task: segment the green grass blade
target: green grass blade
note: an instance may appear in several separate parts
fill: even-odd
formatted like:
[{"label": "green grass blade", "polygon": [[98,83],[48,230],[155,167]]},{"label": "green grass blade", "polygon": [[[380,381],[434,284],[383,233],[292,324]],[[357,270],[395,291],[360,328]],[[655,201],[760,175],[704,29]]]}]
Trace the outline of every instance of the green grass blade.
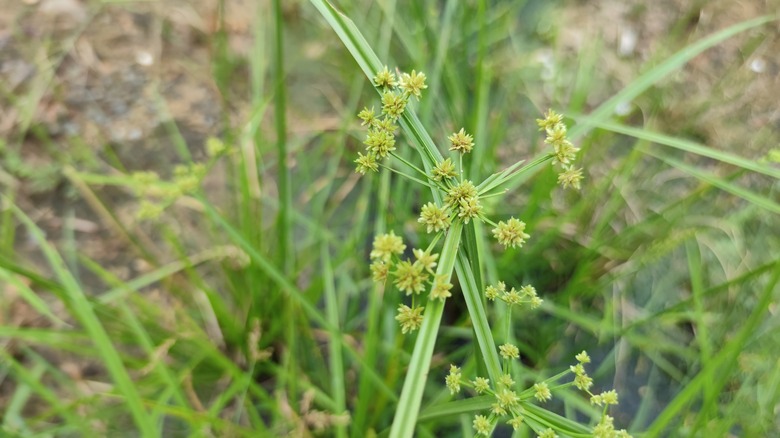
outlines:
[{"label": "green grass blade", "polygon": [[50,309],[46,302],[34,291],[17,277],[17,275],[1,267],[0,268],[0,282],[4,282],[13,286],[20,297],[39,313],[44,316],[57,326],[60,327],[68,325],[64,321],[55,315]]},{"label": "green grass blade", "polygon": [[494,396],[481,396],[442,403],[431,406],[423,410],[420,414],[418,420],[420,422],[437,418],[488,410],[496,400]]},{"label": "green grass blade", "polygon": [[[330,369],[331,381],[331,389],[336,411],[335,413],[340,415],[346,411],[346,403],[344,375],[344,370],[341,341],[339,337],[334,337],[330,339],[329,348]],[[340,328],[340,322],[338,312],[338,302],[332,266],[329,251],[327,245],[323,243],[321,253],[322,257],[323,285],[327,317],[329,324],[336,328]],[[340,425],[336,427],[336,435],[341,438],[347,436],[345,425]]]},{"label": "green grass blade", "polygon": [[213,206],[204,200],[200,199],[207,215],[225,231],[233,242],[246,252],[254,264],[258,265],[268,276],[270,280],[277,284],[287,295],[286,296],[294,300],[314,322],[326,329],[331,337],[338,337],[342,343],[346,352],[361,365],[361,369],[374,381],[378,389],[393,400],[397,400],[396,395],[373,369],[366,367],[363,360],[356,350],[344,341],[344,337],[337,328],[332,326],[316,307],[309,302],[301,291],[269,260],[255,248],[215,210]]},{"label": "green grass blade", "polygon": [[[696,377],[689,382],[665,408],[643,435],[646,438],[651,438],[661,436],[667,431],[671,422],[676,418],[680,418],[684,409],[698,397],[705,387],[709,387],[710,394],[715,398],[730,378],[738,356],[748,339],[755,331],[765,316],[773,298],[773,294],[780,278],[780,271],[776,269],[759,297],[752,313],[734,337],[715,355]],[[711,403],[713,399],[705,396],[704,404]]]},{"label": "green grass blade", "polygon": [[[445,302],[438,300],[429,300],[425,308],[423,322],[420,328],[409,365],[390,433],[391,438],[409,437],[413,436],[425,386],[427,381],[432,356],[442,316]],[[462,232],[463,225],[461,221],[457,220],[451,226],[447,233],[437,268],[436,275],[445,275],[448,282],[454,267]]]},{"label": "green grass blade", "polygon": [[780,214],[780,204],[769,198],[764,197],[738,186],[718,177],[677,160],[657,154],[643,148],[643,151],[665,162],[670,165],[679,169],[702,181],[710,184],[716,187],[750,202],[757,206],[775,214]]},{"label": "green grass blade", "polygon": [[602,122],[610,117],[618,105],[625,102],[630,102],[662,79],[681,67],[697,55],[725,40],[740,33],[777,19],[777,16],[763,16],[742,22],[717,32],[682,49],[660,64],[652,68],[640,76],[621,91],[600,105],[597,109],[592,112],[584,123],[575,125],[570,131],[570,137],[575,139],[581,136],[598,122]]},{"label": "green grass blade", "polygon": [[490,380],[496,383],[502,374],[501,368],[501,364],[490,327],[487,319],[487,315],[483,303],[482,292],[478,287],[469,261],[466,256],[465,252],[462,250],[458,252],[458,259],[455,267],[461,287],[474,328],[474,331],[485,362]]},{"label": "green grass blade", "polygon": [[[655,143],[667,146],[690,153],[706,157],[748,170],[770,176],[780,180],[780,170],[767,165],[726,152],[721,151],[687,140],[665,135],[663,134],[610,122],[594,122],[594,127],[633,137]],[[590,118],[584,117],[575,119],[579,120],[586,120]]]},{"label": "green grass blade", "polygon": [[30,218],[12,203],[9,207],[13,210],[16,217],[22,222],[39,245],[60,282],[66,291],[72,310],[102,355],[106,368],[117,386],[118,391],[123,396],[137,427],[143,437],[155,437],[157,434],[154,422],[144,407],[141,398],[110,337],[95,314],[91,304],[76,280],[66,268],[64,261],[51,244],[46,240],[42,231],[34,224]]}]

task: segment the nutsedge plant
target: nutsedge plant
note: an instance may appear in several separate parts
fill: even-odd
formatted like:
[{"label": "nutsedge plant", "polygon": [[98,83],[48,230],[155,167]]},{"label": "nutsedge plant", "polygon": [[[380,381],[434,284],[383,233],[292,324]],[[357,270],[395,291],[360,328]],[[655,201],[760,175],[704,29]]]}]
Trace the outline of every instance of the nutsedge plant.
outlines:
[{"label": "nutsedge plant", "polygon": [[[397,153],[398,122],[413,100],[420,100],[427,86],[423,72],[395,73],[385,66],[373,76],[373,83],[381,97],[380,110],[366,107],[357,115],[367,129],[364,152],[359,152],[355,161],[357,173],[365,174],[385,169],[430,189],[442,202],[428,202],[422,205],[418,221],[425,233],[434,234],[431,242],[426,248],[411,248],[412,257],[405,257],[407,248],[402,238],[393,231],[375,236],[370,254],[372,280],[382,284],[390,284],[410,299],[398,307],[396,318],[402,334],[407,335],[420,331],[390,434],[394,437],[409,436],[413,433],[432,352],[445,300],[453,298],[451,281],[461,241],[462,228],[475,220],[492,226],[492,235],[503,248],[521,248],[529,238],[526,223],[515,217],[495,222],[489,218],[482,200],[503,194],[501,187],[514,178],[548,161],[559,170],[558,183],[564,188],[580,189],[584,173],[573,164],[578,150],[569,139],[562,115],[550,110],[536,123],[546,135],[544,142],[551,148],[549,152],[524,167],[521,161],[477,184],[465,177],[463,157],[475,148],[474,137],[463,128],[446,137],[451,157],[434,160],[428,172]],[[592,382],[583,365],[591,361],[586,351],[576,356],[577,364],[551,378],[536,383],[530,388],[519,388],[512,373],[512,361],[520,359],[520,348],[511,343],[512,315],[524,308],[537,309],[543,302],[532,285],[524,285],[515,290],[500,282],[485,289],[484,296],[489,301],[501,300],[507,307],[506,343],[491,346],[501,357],[501,369],[489,369],[490,376],[464,377],[460,367],[452,364],[444,382],[452,395],[458,394],[464,386],[477,394],[495,398],[488,411],[473,416],[473,428],[478,435],[489,436],[500,420],[517,430],[526,425],[541,437],[552,437],[559,433],[569,435],[603,437],[628,437],[627,431],[615,431],[612,419],[607,413],[607,406],[618,403],[615,391],[594,394],[590,390]],[[581,428],[574,431],[550,420],[549,411],[529,411],[528,404],[549,402],[553,393],[573,385],[589,395],[592,404],[604,407],[600,422],[591,429]],[[574,374],[573,382],[557,383],[568,374]],[[437,244],[443,239],[442,252],[436,252]]]}]

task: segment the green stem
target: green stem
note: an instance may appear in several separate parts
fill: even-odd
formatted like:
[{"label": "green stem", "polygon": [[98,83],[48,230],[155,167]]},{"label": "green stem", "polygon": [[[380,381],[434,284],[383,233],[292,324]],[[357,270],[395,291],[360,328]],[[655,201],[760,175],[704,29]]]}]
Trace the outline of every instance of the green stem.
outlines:
[{"label": "green stem", "polygon": [[422,175],[422,176],[427,178],[428,176],[424,171],[399,155],[395,153],[391,152],[390,155],[402,162],[402,163],[415,170]]},{"label": "green stem", "polygon": [[[391,429],[390,438],[412,437],[414,431],[430,366],[434,346],[436,341],[445,303],[441,300],[429,300],[424,313],[424,319],[417,338]],[[451,226],[445,239],[440,262],[437,268],[436,275],[446,275],[446,282],[451,278],[455,263],[463,226],[462,221],[455,221]]]},{"label": "green stem", "polygon": [[412,176],[401,171],[395,169],[391,167],[380,163],[379,166],[406,178],[413,181],[430,188],[433,189],[435,188],[433,187],[426,182]]},{"label": "green stem", "polygon": [[[278,245],[278,253],[282,266],[282,271],[288,278],[292,278],[293,266],[292,242],[290,212],[292,207],[290,171],[287,164],[286,131],[286,87],[284,77],[284,48],[283,39],[284,21],[281,9],[281,0],[273,0],[273,6],[275,29],[275,101],[274,108],[275,126],[277,138],[279,203],[279,210],[277,219]],[[286,340],[284,360],[286,370],[293,370],[297,367],[295,358],[296,342],[297,336],[295,332],[297,310],[291,302],[285,306],[286,321]],[[286,379],[289,392],[289,398],[294,401],[297,397],[297,386],[296,379]]]}]

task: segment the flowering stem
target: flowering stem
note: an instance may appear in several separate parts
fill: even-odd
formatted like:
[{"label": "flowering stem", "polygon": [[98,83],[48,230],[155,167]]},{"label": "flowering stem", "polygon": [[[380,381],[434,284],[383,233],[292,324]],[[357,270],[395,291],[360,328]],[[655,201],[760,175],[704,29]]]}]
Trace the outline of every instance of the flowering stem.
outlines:
[{"label": "flowering stem", "polygon": [[[444,308],[444,300],[433,299],[428,301],[424,313],[424,318],[418,335],[393,421],[390,433],[390,438],[412,437],[414,431],[429,370],[433,351]],[[437,268],[436,275],[446,275],[446,282],[451,278],[454,268],[463,226],[462,221],[456,220],[452,224],[447,233],[442,250],[440,262]]]},{"label": "flowering stem", "polygon": [[393,172],[409,179],[432,189],[436,189],[426,182],[405,173],[392,168],[392,167],[379,163],[379,167],[380,166]]},{"label": "flowering stem", "polygon": [[402,163],[415,170],[423,176],[427,178],[427,174],[422,170],[421,169],[399,155],[391,151],[390,155],[402,162]]}]

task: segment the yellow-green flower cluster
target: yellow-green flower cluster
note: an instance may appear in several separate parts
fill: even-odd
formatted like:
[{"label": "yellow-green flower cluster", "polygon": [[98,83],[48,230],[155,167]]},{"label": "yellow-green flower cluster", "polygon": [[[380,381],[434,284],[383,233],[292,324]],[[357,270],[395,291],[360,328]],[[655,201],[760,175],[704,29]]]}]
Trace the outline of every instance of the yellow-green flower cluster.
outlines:
[{"label": "yellow-green flower cluster", "polygon": [[498,298],[505,302],[508,306],[519,306],[527,303],[531,309],[537,309],[544,301],[538,295],[534,287],[530,285],[525,285],[521,287],[519,291],[513,288],[508,291],[504,282],[499,281],[496,286],[490,285],[485,289],[485,295],[488,300],[493,301]]},{"label": "yellow-green flower cluster", "polygon": [[172,180],[166,181],[162,180],[157,173],[146,171],[135,172],[131,176],[131,184],[138,197],[141,198],[137,215],[140,220],[152,219],[156,218],[169,206],[182,196],[193,193],[198,189],[207,171],[206,166],[200,162],[188,165],[177,165],[174,169]]},{"label": "yellow-green flower cluster", "polygon": [[499,350],[500,354],[503,358],[508,360],[511,359],[519,359],[519,350],[517,346],[510,344],[504,344],[499,346]]},{"label": "yellow-green flower cluster", "polygon": [[451,364],[449,373],[445,379],[445,382],[452,395],[459,393],[461,388],[461,382],[462,376],[460,368]]},{"label": "yellow-green flower cluster", "polygon": [[592,436],[595,438],[631,438],[631,436],[625,429],[616,430],[614,426],[614,420],[611,416],[607,415],[603,415],[599,423],[594,427]]},{"label": "yellow-green flower cluster", "polygon": [[452,295],[450,291],[453,286],[448,280],[447,275],[436,275],[433,283],[430,295],[430,299],[439,299],[443,301],[447,298],[451,297]]},{"label": "yellow-green flower cluster", "polygon": [[604,412],[598,425],[594,426],[593,436],[599,438],[631,438],[626,430],[615,430],[612,417],[606,414],[606,410],[609,405],[618,405],[618,393],[614,390],[605,391],[599,394],[594,394],[589,390],[593,383],[592,378],[588,376],[583,366],[592,361],[585,350],[575,356],[578,364],[570,366],[570,371],[575,375],[574,386],[590,395],[590,400],[591,404],[599,406],[604,406]]},{"label": "yellow-green flower cluster", "polygon": [[447,229],[451,223],[451,219],[446,207],[442,208],[431,202],[429,202],[422,207],[420,217],[418,221],[426,226],[427,233],[437,232]]},{"label": "yellow-green flower cluster", "polygon": [[489,390],[490,388],[489,383],[489,379],[482,377],[476,377],[474,381],[472,382],[474,388],[477,393],[477,394],[481,394]]},{"label": "yellow-green flower cluster", "polygon": [[389,233],[376,236],[373,243],[373,248],[370,254],[370,259],[377,259],[384,262],[389,262],[392,256],[402,254],[406,248],[401,237],[396,235],[393,231]]},{"label": "yellow-green flower cluster", "polygon": [[537,123],[541,131],[546,133],[545,142],[553,147],[553,165],[561,164],[562,169],[558,177],[558,183],[565,188],[571,187],[575,189],[579,190],[581,186],[581,181],[583,178],[582,169],[575,168],[571,163],[573,162],[579,149],[574,146],[567,136],[567,128],[563,121],[563,116],[549,109],[544,119],[538,119]]},{"label": "yellow-green flower cluster", "polygon": [[489,436],[493,426],[488,417],[481,415],[476,415],[473,421],[473,427],[478,435]]},{"label": "yellow-green flower cluster", "polygon": [[510,218],[507,222],[500,221],[496,227],[492,230],[493,235],[500,243],[506,247],[521,247],[530,236],[529,234],[525,233],[526,223],[515,218]]},{"label": "yellow-green flower cluster", "polygon": [[546,402],[552,398],[552,394],[546,382],[540,382],[533,385],[534,392],[534,396],[538,401],[542,402]]},{"label": "yellow-green flower cluster", "polygon": [[449,136],[448,139],[451,144],[450,150],[454,150],[462,154],[468,153],[472,151],[474,145],[473,140],[473,136],[465,132],[464,128],[461,128],[460,131]]},{"label": "yellow-green flower cluster", "polygon": [[[390,276],[395,286],[407,295],[418,295],[430,287],[429,299],[443,301],[452,295],[450,291],[453,286],[448,275],[433,275],[439,255],[428,250],[418,249],[411,249],[416,260],[400,259],[407,247],[403,242],[402,238],[391,232],[375,236],[370,257],[372,261],[370,268],[373,281],[384,284]],[[399,323],[404,334],[415,331],[421,326],[422,320],[423,306],[413,306],[400,305],[396,319]]]},{"label": "yellow-green flower cluster", "polygon": [[479,201],[477,189],[475,185],[470,180],[463,180],[457,184],[450,186],[447,192],[444,200],[448,208],[457,212],[457,216],[465,222],[463,223],[468,223],[471,219],[480,217],[482,213],[483,209]]},{"label": "yellow-green flower cluster", "polygon": [[357,165],[355,170],[359,173],[377,172],[380,162],[396,149],[395,133],[397,129],[397,120],[403,115],[409,99],[412,95],[419,100],[422,90],[426,88],[424,74],[414,71],[410,74],[402,73],[400,81],[396,80],[396,76],[385,66],[374,78],[374,83],[382,92],[381,100],[382,106],[381,114],[377,115],[374,108],[365,108],[358,113],[358,117],[362,120],[361,126],[368,126],[368,132],[364,141],[367,153],[358,153],[358,158],[354,161]]},{"label": "yellow-green flower cluster", "polygon": [[398,313],[395,318],[399,323],[402,330],[402,334],[415,331],[421,326],[423,318],[423,312],[424,308],[420,306],[411,307],[401,304],[398,309]]},{"label": "yellow-green flower cluster", "polygon": [[447,158],[437,164],[432,171],[432,179],[435,181],[445,181],[451,178],[455,178],[457,174],[454,163],[452,162],[451,158]]}]

